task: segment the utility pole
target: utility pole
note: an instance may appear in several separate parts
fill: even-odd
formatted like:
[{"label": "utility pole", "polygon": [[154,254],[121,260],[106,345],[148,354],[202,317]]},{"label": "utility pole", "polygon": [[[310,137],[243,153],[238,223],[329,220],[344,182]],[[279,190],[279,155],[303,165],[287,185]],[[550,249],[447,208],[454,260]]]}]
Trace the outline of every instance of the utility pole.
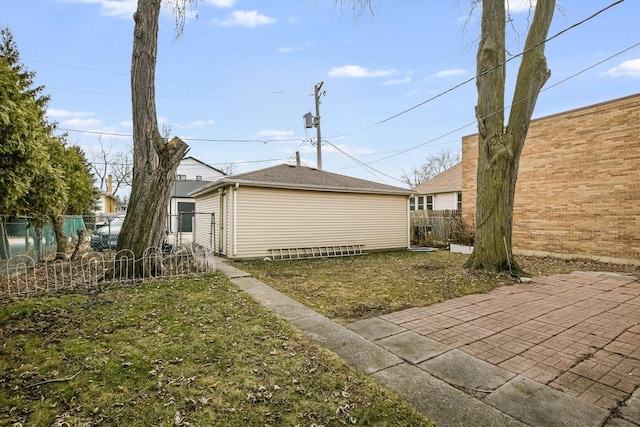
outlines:
[{"label": "utility pole", "polygon": [[320,96],[326,95],[326,92],[320,92],[323,85],[323,81],[314,86],[314,92],[316,113],[315,117],[312,116],[310,111],[303,116],[305,120],[305,128],[309,128],[316,127],[317,131],[317,169],[322,171],[321,137],[320,114],[319,108],[320,104]]},{"label": "utility pole", "polygon": [[321,138],[320,113],[319,107],[320,105],[320,98],[321,94],[320,91],[324,82],[320,82],[319,84],[315,85],[314,89],[315,101],[316,115],[315,119],[315,124],[317,131],[317,169],[322,171]]}]

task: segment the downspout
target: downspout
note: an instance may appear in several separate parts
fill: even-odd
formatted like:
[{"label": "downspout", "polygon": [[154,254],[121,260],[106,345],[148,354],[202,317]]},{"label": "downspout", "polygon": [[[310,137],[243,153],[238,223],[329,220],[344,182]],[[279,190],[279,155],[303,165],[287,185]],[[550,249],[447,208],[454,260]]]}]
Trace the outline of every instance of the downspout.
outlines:
[{"label": "downspout", "polygon": [[237,204],[238,198],[237,194],[238,194],[239,183],[236,181],[235,188],[233,194],[233,251],[232,251],[234,258],[237,254],[237,236],[238,232],[237,227]]},{"label": "downspout", "polygon": [[414,196],[412,193],[406,200],[407,225],[407,249],[410,249],[411,245],[410,243],[411,241],[411,218],[410,205],[410,201]]}]

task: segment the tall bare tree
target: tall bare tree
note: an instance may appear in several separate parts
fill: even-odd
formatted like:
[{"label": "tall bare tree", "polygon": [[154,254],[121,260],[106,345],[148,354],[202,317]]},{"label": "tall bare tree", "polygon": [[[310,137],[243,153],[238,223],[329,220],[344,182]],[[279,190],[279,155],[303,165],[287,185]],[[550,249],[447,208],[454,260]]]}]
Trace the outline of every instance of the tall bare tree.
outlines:
[{"label": "tall bare tree", "polygon": [[438,154],[430,154],[425,157],[425,161],[420,167],[413,167],[409,173],[403,171],[402,180],[404,182],[412,188],[417,186],[441,173],[460,162],[460,157],[459,153],[447,151],[443,151]]},{"label": "tall bare tree", "polygon": [[[159,17],[162,0],[138,0],[137,12],[133,15],[135,21],[131,73],[132,110],[133,118],[133,183],[126,216],[118,240],[118,250],[127,248],[140,258],[147,247],[161,247],[165,229],[166,210],[170,197],[170,192],[180,160],[188,150],[188,145],[176,136],[170,140],[164,139],[158,128],[155,100],[155,72],[157,56]],[[184,4],[188,0],[174,0]]]},{"label": "tall bare tree", "polygon": [[504,118],[505,104],[506,53],[505,38],[506,8],[508,3],[503,0],[482,0],[481,38],[477,55],[477,84],[478,99],[476,114],[478,122],[478,152],[475,248],[467,262],[466,267],[496,272],[505,271],[519,272],[519,265],[513,260],[512,246],[513,208],[519,161],[539,93],[550,76],[544,51],[545,43],[555,8],[555,0],[538,0],[528,33],[518,73],[508,121],[505,126]]},{"label": "tall bare tree", "polygon": [[102,191],[108,191],[109,175],[112,179],[111,195],[116,196],[119,190],[132,185],[132,154],[130,149],[128,152],[118,151],[114,151],[114,142],[103,143],[101,135],[98,138],[98,147],[89,150],[91,158],[90,165],[98,186]]},{"label": "tall bare tree", "polygon": [[[474,250],[465,265],[470,268],[495,272],[506,271],[519,272],[519,267],[513,259],[512,249],[513,207],[520,155],[526,138],[530,122],[540,91],[550,76],[544,51],[546,39],[555,9],[555,0],[538,0],[529,2],[535,11],[528,33],[518,73],[508,123],[504,124],[506,65],[506,25],[509,0],[471,0],[472,7],[478,6],[482,8],[481,35],[477,56],[477,84],[478,102],[476,108],[476,115],[478,123],[478,148],[479,152],[477,176],[476,225]],[[351,2],[356,16],[367,11],[373,13],[372,0],[333,0],[343,6]]]}]

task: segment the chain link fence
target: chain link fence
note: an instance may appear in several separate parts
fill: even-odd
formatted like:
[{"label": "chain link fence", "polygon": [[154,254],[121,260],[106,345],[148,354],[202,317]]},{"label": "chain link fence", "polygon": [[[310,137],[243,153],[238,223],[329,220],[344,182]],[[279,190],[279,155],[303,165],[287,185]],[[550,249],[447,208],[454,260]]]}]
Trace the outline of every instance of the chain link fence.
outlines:
[{"label": "chain link fence", "polygon": [[[41,230],[39,230],[30,225],[29,218],[26,217],[10,218],[4,225],[6,240],[1,243],[2,247],[0,251],[0,259],[4,259],[19,255],[26,255],[35,259],[40,260],[57,250],[57,243],[54,230],[50,223],[46,224]],[[83,239],[89,234],[90,229],[95,228],[96,216],[87,217],[79,216],[64,216],[62,226],[64,235],[69,244],[78,240],[79,237]]]}]

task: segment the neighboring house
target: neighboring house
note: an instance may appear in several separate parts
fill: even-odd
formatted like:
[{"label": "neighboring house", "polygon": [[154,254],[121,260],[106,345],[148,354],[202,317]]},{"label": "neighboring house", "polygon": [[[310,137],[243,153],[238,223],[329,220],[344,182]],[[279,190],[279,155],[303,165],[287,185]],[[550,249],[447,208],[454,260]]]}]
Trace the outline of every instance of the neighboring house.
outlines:
[{"label": "neighboring house", "polygon": [[116,208],[117,200],[110,192],[99,191],[97,207],[96,213],[97,215],[106,214],[112,214],[116,212]]},{"label": "neighboring house", "polygon": [[215,251],[233,259],[270,257],[283,251],[294,256],[304,249],[323,250],[347,250],[356,246],[366,251],[387,250],[407,248],[409,244],[407,202],[410,190],[296,165],[281,164],[273,167],[227,177],[205,186],[191,194],[196,199],[196,212],[210,214],[196,215],[195,238],[197,243],[210,247]]},{"label": "neighboring house", "polygon": [[458,163],[414,188],[410,200],[411,240],[413,245],[422,246],[444,246],[449,244],[455,225],[459,224],[459,220],[454,221],[454,217],[458,219],[462,208],[462,164]]},{"label": "neighboring house", "polygon": [[111,218],[118,214],[125,214],[127,205],[120,202],[119,198],[114,196],[112,190],[113,186],[112,179],[112,175],[108,175],[106,184],[107,188],[106,191],[98,190],[98,197],[97,208],[95,212],[96,216],[96,221],[99,223],[104,222],[106,218]]},{"label": "neighboring house", "polygon": [[412,190],[412,196],[410,200],[410,211],[450,210],[462,210],[462,164],[459,163],[419,185]]},{"label": "neighboring house", "polygon": [[120,214],[126,214],[128,203],[124,202],[117,202],[116,205],[116,212]]},{"label": "neighboring house", "polygon": [[176,172],[177,176],[177,180],[184,180],[205,181],[212,182],[218,180],[227,175],[225,173],[199,160],[189,156],[184,158],[181,160]]},{"label": "neighboring house", "polygon": [[[512,244],[515,253],[590,258],[604,261],[640,264],[640,94],[626,97],[534,120],[531,123],[521,157],[515,195]],[[467,226],[475,227],[476,179],[478,147],[476,134],[462,138],[462,169],[464,206],[463,219]]]},{"label": "neighboring house", "polygon": [[210,183],[221,179],[226,176],[223,172],[192,157],[187,157],[182,159],[176,173],[176,180],[171,191],[171,196],[168,208],[168,222],[167,226],[169,235],[169,240],[173,243],[180,243],[193,240],[193,220],[196,209],[195,206],[195,199],[189,194]]}]

